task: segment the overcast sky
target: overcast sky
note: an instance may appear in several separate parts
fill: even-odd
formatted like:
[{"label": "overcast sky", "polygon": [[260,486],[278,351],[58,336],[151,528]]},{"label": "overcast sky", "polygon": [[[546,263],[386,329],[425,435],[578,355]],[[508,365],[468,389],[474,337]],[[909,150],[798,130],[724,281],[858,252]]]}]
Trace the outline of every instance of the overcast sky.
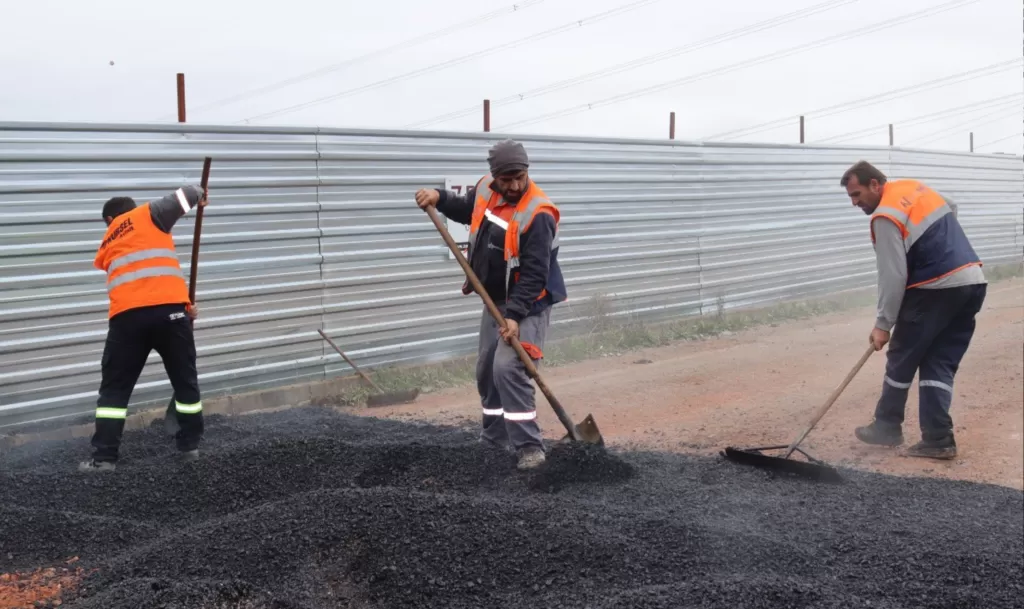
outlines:
[{"label": "overcast sky", "polygon": [[[303,0],[263,4],[233,0],[177,0],[170,4],[127,0],[0,0],[4,25],[0,43],[0,105],[4,121],[175,121],[175,72],[186,73],[190,123],[304,125],[370,128],[422,128],[467,131],[481,130],[481,99],[492,98],[492,131],[653,138],[667,138],[669,110],[677,113],[677,139],[724,139],[719,134],[793,116],[780,127],[734,140],[798,142],[797,114],[807,114],[807,142],[854,132],[840,143],[887,144],[887,123],[895,123],[896,145],[966,150],[972,129],[979,151],[1020,153],[1024,147],[1024,71],[1021,0],[973,0],[939,14],[914,18],[885,30],[845,37],[848,33],[943,4],[950,0],[739,0],[703,2],[687,0],[381,0],[370,2]],[[813,111],[1016,59],[1016,63],[958,82],[820,118]],[[527,92],[628,62],[632,68],[548,92]],[[817,13],[769,28],[761,22],[817,6]],[[239,95],[319,70],[321,74],[259,94]],[[831,43],[773,60],[765,56],[823,40]],[[462,110],[469,115],[427,125],[429,119]],[[453,30],[426,41],[423,35],[446,28]],[[667,58],[654,63],[642,60],[659,52]],[[738,64],[735,68],[699,78],[693,77]],[[334,96],[293,110],[289,107]],[[481,24],[461,25],[479,16]],[[513,103],[497,101],[521,94]]]}]

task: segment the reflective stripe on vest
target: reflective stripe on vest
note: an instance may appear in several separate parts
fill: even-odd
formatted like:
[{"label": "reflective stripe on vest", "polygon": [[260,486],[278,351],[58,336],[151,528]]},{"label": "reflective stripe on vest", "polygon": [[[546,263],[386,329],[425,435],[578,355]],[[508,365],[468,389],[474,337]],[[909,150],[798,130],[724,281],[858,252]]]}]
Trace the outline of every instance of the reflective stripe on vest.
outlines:
[{"label": "reflective stripe on vest", "polygon": [[154,277],[169,276],[185,279],[183,273],[180,268],[172,267],[152,267],[129,272],[119,275],[115,278],[107,283],[107,288],[108,294],[118,287],[128,283],[142,279]]}]

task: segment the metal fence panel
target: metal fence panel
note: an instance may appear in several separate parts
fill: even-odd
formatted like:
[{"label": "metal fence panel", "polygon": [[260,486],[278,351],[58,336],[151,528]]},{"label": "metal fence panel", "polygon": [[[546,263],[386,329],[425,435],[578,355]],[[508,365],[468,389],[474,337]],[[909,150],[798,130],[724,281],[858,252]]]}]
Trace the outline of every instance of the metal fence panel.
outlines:
[{"label": "metal fence panel", "polygon": [[[98,211],[108,197],[127,193],[141,202],[198,179],[203,155],[214,157],[210,186],[214,196],[204,218],[196,330],[201,386],[206,397],[346,374],[350,370],[315,332],[324,328],[354,359],[369,366],[431,362],[473,352],[482,307],[477,297],[461,295],[463,276],[429,221],[411,202],[416,189],[484,175],[492,135],[173,125],[0,124],[0,426],[87,413],[94,408],[106,323],[104,276],[91,263],[104,228]],[[858,159],[869,159],[893,177],[919,177],[951,197],[978,253],[989,263],[1020,261],[1024,227],[1024,178],[1019,157],[877,148],[746,145],[523,136],[531,159],[531,175],[561,208],[561,260],[571,297],[553,313],[556,336],[579,330],[577,322],[598,308],[619,319],[657,321],[873,286],[874,264],[866,223],[837,184],[842,171]],[[152,354],[133,395],[133,405],[164,402],[171,392],[157,354]],[[193,226],[191,213],[174,228],[181,265],[188,269]]]}]

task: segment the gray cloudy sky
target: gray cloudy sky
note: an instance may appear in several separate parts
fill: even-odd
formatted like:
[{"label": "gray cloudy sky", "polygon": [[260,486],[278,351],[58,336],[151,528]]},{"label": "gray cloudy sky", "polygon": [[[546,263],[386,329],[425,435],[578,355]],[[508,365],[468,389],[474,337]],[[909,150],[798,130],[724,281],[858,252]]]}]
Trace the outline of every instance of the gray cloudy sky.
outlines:
[{"label": "gray cloudy sky", "polygon": [[[1022,152],[1024,111],[1022,12],[1020,0],[743,0],[704,2],[686,0],[387,0],[372,2],[295,0],[268,4],[222,0],[177,0],[171,4],[127,0],[0,0],[5,27],[0,42],[0,106],[4,120],[87,121],[174,121],[176,71],[187,73],[189,122],[384,128],[411,127],[468,131],[481,129],[481,99],[492,98],[492,131],[666,138],[669,110],[677,112],[677,139],[724,139],[718,134],[806,113],[808,142],[887,144],[887,123],[894,122],[897,145],[966,150],[972,129],[980,151]],[[816,118],[813,111],[966,72],[960,81],[857,109]],[[796,118],[779,127],[735,139],[753,141],[797,142]],[[526,93],[628,62],[632,68],[546,92]],[[913,17],[878,32],[848,34],[940,5],[954,7],[934,15]],[[262,94],[238,95],[331,66],[319,75]],[[769,61],[762,58],[817,41],[831,43]],[[459,24],[506,8],[507,13],[466,28]],[[429,119],[462,110],[470,114],[426,126]],[[455,30],[429,41],[413,40],[443,27]],[[793,12],[789,22],[767,28],[761,23]],[[660,53],[667,58],[656,62],[633,61]],[[496,101],[527,93],[512,103]],[[360,61],[358,57],[399,45]],[[503,44],[499,51],[471,57]],[[320,103],[287,108],[334,96]]]}]

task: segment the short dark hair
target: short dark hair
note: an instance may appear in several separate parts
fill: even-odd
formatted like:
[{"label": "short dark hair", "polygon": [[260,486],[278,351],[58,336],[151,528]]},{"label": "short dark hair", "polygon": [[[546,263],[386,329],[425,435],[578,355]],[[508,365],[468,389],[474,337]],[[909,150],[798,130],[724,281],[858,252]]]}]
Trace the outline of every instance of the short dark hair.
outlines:
[{"label": "short dark hair", "polygon": [[103,205],[102,216],[104,220],[108,217],[115,218],[134,209],[136,205],[135,201],[130,197],[115,197],[110,199]]},{"label": "short dark hair", "polygon": [[884,173],[866,161],[860,160],[843,173],[840,183],[841,186],[846,187],[851,177],[856,175],[858,182],[862,185],[868,185],[872,179],[877,181],[881,185],[886,183],[887,179]]}]

